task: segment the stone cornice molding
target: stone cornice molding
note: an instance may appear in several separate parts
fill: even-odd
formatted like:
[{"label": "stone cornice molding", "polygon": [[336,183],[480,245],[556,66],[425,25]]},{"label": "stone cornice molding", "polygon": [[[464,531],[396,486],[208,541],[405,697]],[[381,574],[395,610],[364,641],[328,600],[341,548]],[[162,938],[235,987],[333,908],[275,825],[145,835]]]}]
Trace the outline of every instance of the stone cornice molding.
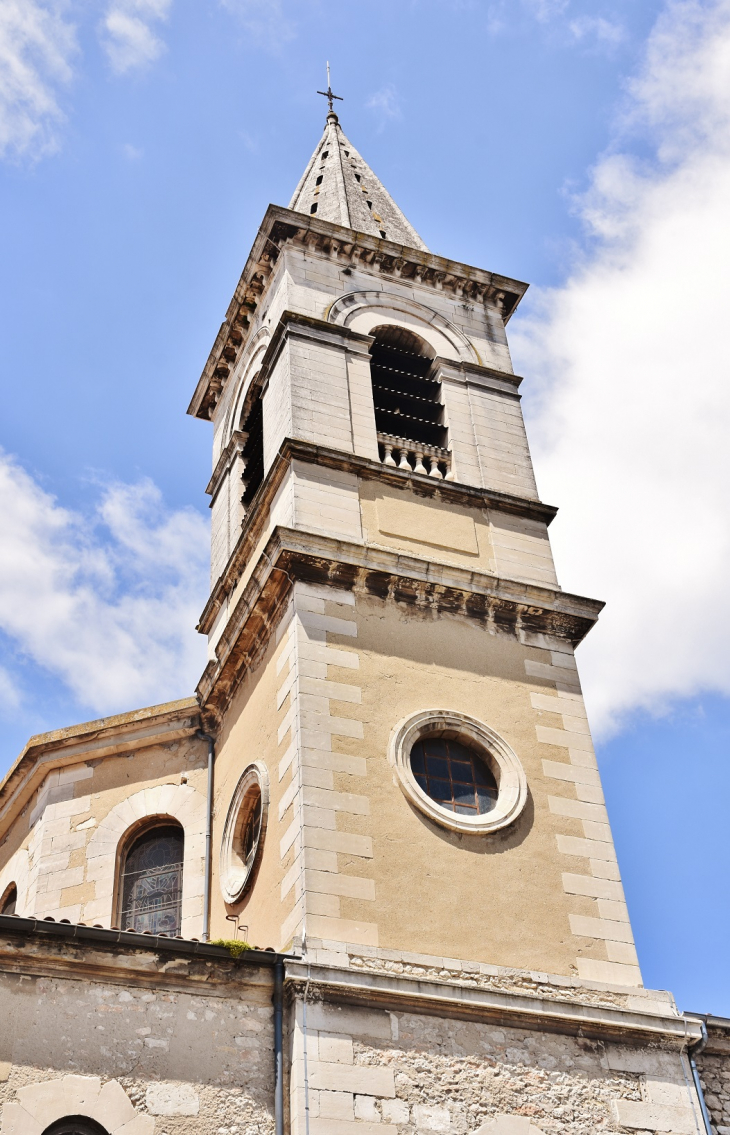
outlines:
[{"label": "stone cornice molding", "polygon": [[557,513],[557,508],[532,499],[454,482],[440,481],[383,464],[367,458],[293,439],[285,439],[271,468],[251,503],[238,540],[225,568],[214,585],[199,620],[197,629],[204,634],[209,633],[216,614],[230,592],[235,588],[266,525],[270,506],[292,461],[297,460],[327,468],[352,473],[365,480],[377,479],[383,483],[403,488],[408,485],[421,495],[449,503],[496,510],[550,524]]},{"label": "stone cornice molding", "polygon": [[28,802],[50,771],[91,759],[96,759],[166,743],[192,735],[200,726],[198,701],[191,697],[106,718],[31,737],[0,785],[0,838]]},{"label": "stone cornice molding", "polygon": [[358,544],[298,530],[275,527],[215,646],[215,657],[209,661],[197,687],[203,718],[215,730],[246,671],[257,665],[276,626],[293,583],[298,580],[343,589],[406,605],[430,615],[439,613],[461,615],[481,623],[491,633],[508,633],[528,642],[530,636],[546,635],[579,643],[592,626],[604,604],[547,587],[499,577],[449,564],[438,563],[378,546]]},{"label": "stone cornice molding", "polygon": [[159,936],[30,918],[0,915],[0,968],[39,976],[84,978],[128,986],[134,984],[208,996],[240,996],[242,985],[252,991],[259,986],[262,1003],[270,1003],[273,976],[268,971],[287,956],[268,949],[252,949],[233,959],[226,948],[198,941]]},{"label": "stone cornice molding", "polygon": [[587,1004],[565,990],[564,996],[546,998],[536,994],[497,991],[460,982],[339,968],[269,950],[251,949],[234,960],[225,948],[201,942],[0,915],[0,969],[37,976],[84,978],[125,986],[134,985],[218,997],[240,996],[242,988],[265,1004],[270,1003],[274,965],[283,961],[288,998],[301,997],[309,981],[308,1000],[432,1014],[461,1019],[476,1019],[514,1027],[680,1051],[702,1039],[700,1020],[691,1015],[675,1016],[634,1009]]},{"label": "stone cornice molding", "polygon": [[188,409],[188,414],[209,420],[223,388],[232,373],[249,337],[258,308],[267,292],[276,264],[286,243],[293,242],[311,251],[317,251],[349,265],[361,262],[387,276],[401,280],[412,280],[440,292],[446,289],[465,302],[482,303],[493,308],[506,323],[527,289],[526,283],[435,255],[427,251],[400,245],[278,206],[269,205]]},{"label": "stone cornice molding", "polygon": [[289,995],[303,996],[308,985],[308,999],[382,1009],[393,1012],[414,1012],[461,1019],[474,1019],[507,1027],[580,1036],[602,1041],[657,1046],[680,1051],[702,1037],[699,1022],[675,1016],[661,1016],[646,1012],[584,1004],[566,995],[564,1001],[483,989],[452,981],[433,981],[405,976],[343,969],[310,963],[308,959],[287,961],[286,972]]},{"label": "stone cornice molding", "polygon": [[522,396],[517,392],[523,380],[521,376],[516,375],[479,364],[436,357],[433,362],[434,369],[441,381],[457,381],[497,391],[501,394],[520,401]]}]

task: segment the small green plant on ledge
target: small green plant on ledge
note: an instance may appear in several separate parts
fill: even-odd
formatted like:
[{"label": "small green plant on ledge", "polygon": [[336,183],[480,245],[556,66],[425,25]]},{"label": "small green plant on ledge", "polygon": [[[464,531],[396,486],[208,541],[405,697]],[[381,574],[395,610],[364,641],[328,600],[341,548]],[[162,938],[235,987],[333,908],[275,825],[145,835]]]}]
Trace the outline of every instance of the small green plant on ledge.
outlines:
[{"label": "small green plant on ledge", "polygon": [[248,942],[237,939],[233,940],[223,938],[211,941],[210,945],[216,945],[224,947],[228,950],[232,957],[237,958],[248,951],[254,949]]}]

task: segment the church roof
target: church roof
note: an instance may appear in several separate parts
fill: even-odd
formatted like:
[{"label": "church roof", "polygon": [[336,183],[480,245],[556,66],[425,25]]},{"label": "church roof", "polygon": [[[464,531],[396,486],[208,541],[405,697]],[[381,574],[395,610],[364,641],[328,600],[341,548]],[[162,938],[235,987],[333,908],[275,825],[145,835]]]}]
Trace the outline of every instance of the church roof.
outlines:
[{"label": "church roof", "polygon": [[429,250],[380,181],[342,131],[337,115],[331,110],[327,117],[324,133],[312,156],[289,205],[289,209],[377,237],[425,251]]}]

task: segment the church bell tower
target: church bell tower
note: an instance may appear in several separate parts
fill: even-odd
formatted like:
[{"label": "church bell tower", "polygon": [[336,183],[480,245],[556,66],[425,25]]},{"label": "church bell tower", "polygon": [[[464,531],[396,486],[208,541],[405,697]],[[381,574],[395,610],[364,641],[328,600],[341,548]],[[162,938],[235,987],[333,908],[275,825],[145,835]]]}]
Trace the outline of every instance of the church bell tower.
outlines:
[{"label": "church bell tower", "polygon": [[232,919],[259,945],[338,957],[458,958],[466,968],[487,965],[636,987],[641,980],[573,653],[597,618],[602,603],[564,592],[557,582],[547,531],[556,510],[538,497],[506,334],[507,325],[527,287],[522,282],[432,253],[344,133],[333,110],[288,208],[269,206],[188,412],[213,423],[212,586],[198,629],[209,638],[209,659],[197,693],[216,747],[213,832],[212,937],[229,937]]}]

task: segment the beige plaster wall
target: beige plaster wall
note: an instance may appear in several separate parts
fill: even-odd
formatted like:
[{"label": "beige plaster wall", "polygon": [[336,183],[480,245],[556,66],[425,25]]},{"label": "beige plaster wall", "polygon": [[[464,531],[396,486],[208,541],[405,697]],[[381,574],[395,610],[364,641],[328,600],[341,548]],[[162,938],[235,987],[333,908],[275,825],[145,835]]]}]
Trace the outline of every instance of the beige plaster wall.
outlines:
[{"label": "beige plaster wall", "polygon": [[[341,890],[340,917],[349,924],[376,924],[377,946],[484,961],[500,965],[635,984],[640,980],[605,811],[598,801],[600,787],[584,714],[575,734],[566,728],[556,678],[549,673],[556,652],[524,644],[455,615],[439,617],[358,594],[355,608],[356,636],[327,634],[332,648],[356,645],[359,661],[357,680],[362,700],[337,701],[338,684],[352,683],[352,671],[329,665],[330,715],[346,724],[336,727],[338,751],[366,759],[367,778],[335,771],[332,789],[344,799],[354,794],[367,803],[347,816],[347,830],[372,839],[373,857],[364,868],[363,861],[339,856],[341,871],[373,880],[375,893],[364,901]],[[407,715],[429,708],[461,711],[489,725],[511,745],[524,766],[529,788],[528,804],[519,819],[505,831],[482,837],[453,834],[433,823],[407,801],[386,758],[391,729]],[[560,658],[573,683],[563,682],[575,722],[582,707],[572,654]],[[589,780],[590,801],[577,799],[574,766],[565,762],[566,748],[576,743],[582,761],[577,776]],[[598,842],[587,845],[585,815],[601,817],[589,834]],[[325,604],[324,612],[342,614],[339,604]],[[599,854],[595,861],[600,879],[586,872]],[[528,674],[528,668],[546,668],[545,674]]]},{"label": "beige plaster wall", "polygon": [[[233,698],[217,741],[216,749],[211,902],[211,938],[234,938],[236,926],[225,918],[227,914],[237,915],[241,926],[248,926],[247,940],[260,947],[278,946],[282,915],[279,890],[284,868],[281,864],[278,845],[281,831],[278,813],[283,789],[276,771],[281,748],[277,739],[277,690],[279,683],[276,670],[280,649],[274,633],[259,664],[247,674]],[[267,826],[258,867],[240,904],[225,904],[220,887],[220,849],[227,813],[238,782],[246,767],[254,761],[263,762],[269,770],[270,796]]]},{"label": "beige plaster wall", "polygon": [[482,571],[495,572],[496,566],[487,511],[483,509],[446,503],[418,491],[418,485],[408,481],[400,488],[378,482],[361,480],[359,485],[364,542],[439,560]]}]

